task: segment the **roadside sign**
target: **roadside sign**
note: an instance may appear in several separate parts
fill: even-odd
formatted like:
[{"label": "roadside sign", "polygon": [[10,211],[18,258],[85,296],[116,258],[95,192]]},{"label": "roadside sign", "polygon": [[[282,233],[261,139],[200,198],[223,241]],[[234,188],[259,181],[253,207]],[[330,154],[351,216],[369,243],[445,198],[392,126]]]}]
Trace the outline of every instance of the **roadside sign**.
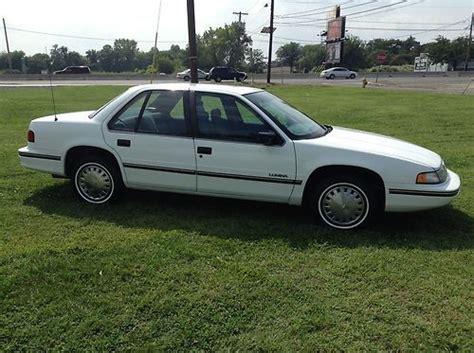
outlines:
[{"label": "roadside sign", "polygon": [[380,65],[381,64],[384,62],[385,62],[386,58],[386,53],[381,51],[377,53],[377,57],[376,58]]},{"label": "roadside sign", "polygon": [[[267,27],[263,27],[260,33],[264,33],[269,34],[270,32],[270,28],[269,26]],[[273,32],[275,32],[276,28],[277,27],[273,27]]]}]

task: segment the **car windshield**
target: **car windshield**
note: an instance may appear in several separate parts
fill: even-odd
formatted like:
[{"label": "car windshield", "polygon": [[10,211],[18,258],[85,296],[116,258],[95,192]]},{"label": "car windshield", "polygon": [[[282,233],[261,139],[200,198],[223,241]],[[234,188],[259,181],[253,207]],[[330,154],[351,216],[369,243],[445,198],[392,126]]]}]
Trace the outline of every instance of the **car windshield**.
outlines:
[{"label": "car windshield", "polygon": [[307,139],[316,138],[325,135],[328,130],[327,128],[319,124],[303,113],[299,111],[281,99],[267,92],[257,92],[255,93],[246,94],[245,97],[253,103],[272,119],[287,135],[293,139]]},{"label": "car windshield", "polygon": [[97,114],[103,110],[108,106],[114,102],[119,99],[125,94],[127,93],[127,91],[114,98],[109,101],[97,110],[92,113],[88,116],[90,118],[88,119],[93,119]]}]

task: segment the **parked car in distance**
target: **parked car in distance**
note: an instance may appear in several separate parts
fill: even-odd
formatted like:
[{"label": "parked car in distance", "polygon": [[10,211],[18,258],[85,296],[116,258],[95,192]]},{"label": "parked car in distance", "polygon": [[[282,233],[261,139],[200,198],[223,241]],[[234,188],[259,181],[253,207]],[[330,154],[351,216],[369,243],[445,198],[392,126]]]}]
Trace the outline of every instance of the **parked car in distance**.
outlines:
[{"label": "parked car in distance", "polygon": [[54,70],[53,74],[90,74],[91,72],[89,66],[69,66],[61,70],[55,71]]},{"label": "parked car in distance", "polygon": [[248,77],[246,73],[245,72],[241,72],[233,68],[225,66],[217,66],[210,69],[209,73],[210,79],[215,81],[216,82],[220,82],[223,80],[231,80],[244,81]]},{"label": "parked car in distance", "polygon": [[[190,81],[191,77],[191,71],[192,70],[188,69],[181,72],[177,73],[176,78],[178,79],[182,79],[185,81]],[[197,71],[198,77],[198,79],[204,79],[208,81],[210,80],[209,75],[210,74],[202,70],[198,69]]]},{"label": "parked car in distance", "polygon": [[321,78],[332,79],[339,78],[354,79],[357,77],[357,73],[346,68],[342,67],[335,67],[328,69],[321,72],[320,75]]},{"label": "parked car in distance", "polygon": [[306,206],[327,225],[340,229],[352,229],[364,224],[384,211],[391,212],[419,211],[446,205],[459,194],[461,178],[447,168],[438,154],[410,143],[377,134],[324,125],[315,121],[275,96],[261,89],[239,86],[176,83],[138,86],[131,88],[96,111],[68,113],[34,119],[28,127],[27,146],[18,150],[21,162],[24,167],[71,179],[73,187],[81,199],[92,204],[104,204],[120,194],[123,188],[141,189],[275,202]]}]

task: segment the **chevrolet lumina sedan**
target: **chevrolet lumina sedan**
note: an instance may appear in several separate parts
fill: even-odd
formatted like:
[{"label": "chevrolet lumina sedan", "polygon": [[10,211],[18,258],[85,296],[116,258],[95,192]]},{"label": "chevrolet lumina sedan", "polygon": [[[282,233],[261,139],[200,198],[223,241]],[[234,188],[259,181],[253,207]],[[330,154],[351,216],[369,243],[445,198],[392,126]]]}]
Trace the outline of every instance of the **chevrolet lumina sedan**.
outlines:
[{"label": "chevrolet lumina sedan", "polygon": [[[185,81],[190,81],[191,79],[191,71],[192,70],[188,69],[181,72],[178,72],[176,76],[177,79],[182,79]],[[202,70],[198,69],[197,72],[198,79],[204,79],[208,81],[210,80],[209,73],[205,72]]]},{"label": "chevrolet lumina sedan", "polygon": [[376,134],[320,124],[267,91],[251,87],[177,83],[146,85],[131,88],[96,111],[78,112],[43,117],[31,121],[27,135],[28,145],[18,150],[23,167],[70,179],[80,199],[92,204],[103,204],[120,195],[124,188],[172,192],[274,202],[306,206],[324,223],[337,229],[353,229],[377,217],[382,211],[393,212],[417,211],[443,206],[455,198],[460,188],[460,178],[447,168],[438,154],[410,143]]},{"label": "chevrolet lumina sedan", "polygon": [[329,69],[328,69],[321,72],[320,75],[321,78],[331,79],[340,78],[350,79],[354,79],[357,77],[357,73],[346,68],[342,67],[334,67]]}]

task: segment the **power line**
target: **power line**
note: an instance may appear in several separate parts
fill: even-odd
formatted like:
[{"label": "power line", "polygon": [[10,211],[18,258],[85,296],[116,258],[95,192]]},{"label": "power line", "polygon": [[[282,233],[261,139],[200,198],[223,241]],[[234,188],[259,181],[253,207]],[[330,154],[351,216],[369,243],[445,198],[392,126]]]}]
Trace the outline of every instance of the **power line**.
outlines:
[{"label": "power line", "polygon": [[[299,15],[283,16],[285,15],[276,16],[279,18],[289,19],[293,18],[300,19],[305,19],[310,20],[315,18],[311,16],[313,16],[319,14],[325,14],[329,11],[327,10],[323,11],[315,12],[308,14],[309,13]],[[343,8],[345,9],[345,10],[368,5],[376,2],[379,0],[370,0],[368,1],[363,3],[351,5]],[[333,8],[335,6],[328,6],[329,8]]]},{"label": "power line", "polygon": [[[58,37],[78,39],[87,40],[114,42],[113,41],[118,38],[110,38],[92,37],[86,36],[72,35],[56,33],[38,31],[18,28],[12,27],[7,27],[9,30],[19,32],[29,33],[33,34],[53,36]],[[185,43],[188,41],[182,40],[178,40],[174,41],[158,41],[158,43]],[[154,40],[136,40],[137,42],[146,43],[154,43]]]},{"label": "power line", "polygon": [[[274,16],[280,18],[287,17],[291,17],[295,15],[306,15],[306,16],[312,13],[312,12],[319,11],[325,9],[330,9],[334,7],[336,5],[330,5],[322,7],[308,10],[290,13],[288,13],[277,15]],[[352,2],[355,0],[348,0],[339,4],[341,6]]]},{"label": "power line", "polygon": [[369,15],[364,15],[364,14],[360,16],[351,17],[351,20],[359,18],[367,17],[382,13],[384,13],[398,10],[403,8],[415,6],[416,5],[424,2],[427,0],[419,0],[416,2],[410,3],[405,5],[396,7],[397,8],[392,8],[381,11],[377,11],[372,13],[367,14]]},{"label": "power line", "polygon": [[[347,17],[351,17],[351,21],[353,19],[355,19],[370,16],[381,13],[384,13],[401,9],[402,8],[413,6],[421,3],[427,0],[420,0],[416,1],[406,4],[406,3],[412,0],[399,0],[398,2],[372,8],[363,10],[358,12],[354,12],[344,15]],[[325,22],[328,20],[325,18],[314,18],[306,17],[306,19],[301,21],[289,22],[279,22],[278,24],[290,25],[305,24],[310,25],[316,22]],[[304,15],[298,17],[301,18],[305,18]],[[401,6],[397,5],[405,4],[406,5]],[[350,8],[349,6],[344,9]],[[355,15],[360,15],[353,17]],[[352,6],[355,7],[356,5]]]},{"label": "power line", "polygon": [[455,25],[468,22],[467,21],[466,19],[464,20],[455,22],[445,26],[443,26],[436,28],[422,31],[414,33],[412,33],[408,35],[401,36],[393,38],[391,39],[398,39],[417,35],[435,31],[444,30],[446,31],[448,26],[448,28],[454,25]]}]

